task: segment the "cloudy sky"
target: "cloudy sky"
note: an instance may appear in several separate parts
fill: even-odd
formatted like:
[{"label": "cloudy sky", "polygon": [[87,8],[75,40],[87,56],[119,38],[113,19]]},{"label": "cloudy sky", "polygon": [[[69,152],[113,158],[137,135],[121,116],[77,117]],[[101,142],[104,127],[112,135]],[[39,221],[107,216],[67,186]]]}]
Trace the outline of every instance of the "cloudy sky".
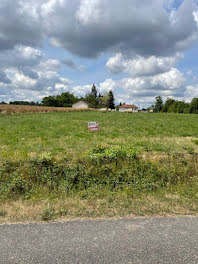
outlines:
[{"label": "cloudy sky", "polygon": [[137,104],[140,108],[153,104],[155,96],[160,95],[164,98],[173,97],[177,99],[188,100],[198,95],[198,0],[85,0],[0,0],[0,101],[23,100],[30,100],[39,101],[45,96],[56,94],[67,91],[83,97],[90,89],[93,82],[103,94],[113,89],[117,102]]}]

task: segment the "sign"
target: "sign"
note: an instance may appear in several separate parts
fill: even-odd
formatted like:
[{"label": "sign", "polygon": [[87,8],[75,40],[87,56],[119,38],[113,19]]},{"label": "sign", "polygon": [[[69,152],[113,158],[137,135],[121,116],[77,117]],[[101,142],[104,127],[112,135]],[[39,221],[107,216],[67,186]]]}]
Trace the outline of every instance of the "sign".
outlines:
[{"label": "sign", "polygon": [[98,132],[99,131],[99,127],[98,122],[88,122],[88,128],[89,132]]}]

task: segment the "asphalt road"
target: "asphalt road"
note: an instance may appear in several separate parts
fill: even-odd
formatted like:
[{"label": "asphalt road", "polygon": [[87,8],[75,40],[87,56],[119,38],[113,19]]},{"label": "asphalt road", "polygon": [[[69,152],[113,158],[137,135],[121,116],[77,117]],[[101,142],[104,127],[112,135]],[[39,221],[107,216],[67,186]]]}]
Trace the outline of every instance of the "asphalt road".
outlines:
[{"label": "asphalt road", "polygon": [[47,264],[69,263],[74,264],[95,263],[113,263],[126,264],[124,263],[144,264],[176,263],[183,264],[198,264],[198,218],[194,217],[184,217],[182,218],[160,218],[138,219],[112,220],[78,221],[63,223],[4,225],[0,225],[0,263],[7,264],[28,264],[37,263]]}]

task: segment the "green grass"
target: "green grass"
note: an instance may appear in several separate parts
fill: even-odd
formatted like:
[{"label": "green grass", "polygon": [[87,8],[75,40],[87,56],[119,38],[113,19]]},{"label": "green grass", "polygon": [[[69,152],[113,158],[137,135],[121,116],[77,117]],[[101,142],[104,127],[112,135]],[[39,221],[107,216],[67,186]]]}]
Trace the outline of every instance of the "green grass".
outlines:
[{"label": "green grass", "polygon": [[[181,214],[198,214],[198,115],[178,114],[147,114],[139,113],[135,114],[88,112],[71,112],[69,113],[59,113],[0,115],[0,222],[13,221],[66,219],[80,217],[96,217],[160,215]],[[88,133],[88,121],[98,121],[100,128],[99,133]]]},{"label": "green grass", "polygon": [[[131,146],[143,153],[151,153],[155,152],[162,153],[174,152],[187,153],[198,152],[197,137],[198,139],[198,115],[164,114],[149,114],[101,113],[97,112],[77,113],[74,112],[70,113],[56,113],[9,115],[0,115],[0,160],[24,160],[33,157],[38,157],[49,152],[50,155],[59,159],[66,157],[76,158],[81,157],[91,150],[99,145],[110,146]],[[87,125],[88,121],[98,121],[100,125],[100,132],[96,134],[88,133]]]}]

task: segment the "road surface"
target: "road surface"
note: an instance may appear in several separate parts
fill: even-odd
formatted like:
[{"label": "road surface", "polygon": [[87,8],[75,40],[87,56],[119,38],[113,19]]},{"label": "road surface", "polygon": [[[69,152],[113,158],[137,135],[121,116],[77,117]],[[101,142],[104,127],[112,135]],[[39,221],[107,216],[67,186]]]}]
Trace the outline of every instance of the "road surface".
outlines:
[{"label": "road surface", "polygon": [[0,263],[7,264],[50,264],[69,263],[73,264],[98,263],[115,263],[124,264],[128,263],[139,264],[158,264],[163,263],[184,264],[198,264],[198,217],[176,217],[174,218],[158,218],[136,219],[108,220],[84,221],[78,221],[62,223],[29,224],[7,225],[0,225]]}]

